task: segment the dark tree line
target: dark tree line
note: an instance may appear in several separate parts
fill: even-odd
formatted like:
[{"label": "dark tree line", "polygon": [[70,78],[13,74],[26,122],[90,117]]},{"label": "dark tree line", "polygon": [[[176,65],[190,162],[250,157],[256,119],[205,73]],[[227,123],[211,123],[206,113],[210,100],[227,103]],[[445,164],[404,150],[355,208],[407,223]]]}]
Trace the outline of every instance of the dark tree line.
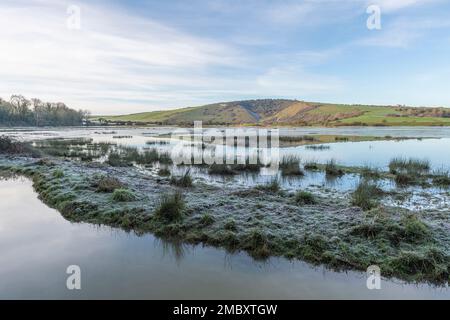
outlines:
[{"label": "dark tree line", "polygon": [[12,95],[9,101],[6,101],[0,98],[0,126],[76,126],[84,124],[90,114],[86,111],[78,110],[78,111],[68,108],[64,103],[58,102],[59,103],[44,102],[35,98],[29,100],[21,95]]}]

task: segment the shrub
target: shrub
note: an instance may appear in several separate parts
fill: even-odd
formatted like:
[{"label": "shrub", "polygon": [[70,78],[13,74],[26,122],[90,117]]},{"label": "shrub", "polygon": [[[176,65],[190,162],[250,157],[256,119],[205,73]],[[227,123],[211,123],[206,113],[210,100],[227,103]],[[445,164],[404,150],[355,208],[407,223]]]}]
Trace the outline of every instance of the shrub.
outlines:
[{"label": "shrub", "polygon": [[127,189],[119,188],[120,189],[115,189],[112,195],[112,200],[118,202],[128,202],[136,200],[136,198],[135,194],[131,191]]},{"label": "shrub", "polygon": [[155,212],[156,217],[165,221],[170,222],[176,221],[181,219],[183,215],[183,211],[185,208],[185,204],[183,196],[179,190],[174,193],[169,195],[167,194],[162,195],[159,201],[159,204]]}]

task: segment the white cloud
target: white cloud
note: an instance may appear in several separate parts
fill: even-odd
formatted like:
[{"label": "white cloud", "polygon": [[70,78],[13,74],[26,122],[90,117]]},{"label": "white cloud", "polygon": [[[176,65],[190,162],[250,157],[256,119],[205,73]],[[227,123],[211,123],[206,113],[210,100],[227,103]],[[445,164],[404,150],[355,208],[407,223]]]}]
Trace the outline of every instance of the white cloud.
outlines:
[{"label": "white cloud", "polygon": [[[177,88],[183,87],[185,91],[207,85],[209,81],[206,70],[210,67],[228,67],[240,64],[240,59],[235,49],[213,40],[195,37],[156,22],[128,15],[124,12],[81,4],[81,30],[70,30],[66,27],[67,7],[60,2],[46,1],[14,3],[9,1],[0,3],[0,16],[8,18],[0,20],[0,37],[1,41],[0,60],[0,96],[6,98],[13,93],[22,93],[30,97],[35,96],[45,99],[64,101],[77,107],[89,107],[97,105],[104,108],[110,103],[99,104],[95,101],[118,98],[128,98],[131,104],[149,107],[169,98],[167,94],[170,90],[173,103],[186,98],[186,94],[177,93]],[[117,110],[101,109],[93,111],[105,113]],[[132,102],[139,99],[140,103]]]}]

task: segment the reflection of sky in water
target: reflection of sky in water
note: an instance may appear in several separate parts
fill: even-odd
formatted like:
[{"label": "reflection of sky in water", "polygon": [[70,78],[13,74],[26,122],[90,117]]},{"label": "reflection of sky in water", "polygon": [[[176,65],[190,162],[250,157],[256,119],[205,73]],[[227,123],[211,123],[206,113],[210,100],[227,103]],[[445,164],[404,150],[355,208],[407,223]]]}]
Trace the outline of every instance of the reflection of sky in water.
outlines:
[{"label": "reflection of sky in water", "polygon": [[[0,181],[0,198],[0,202],[0,298],[7,299],[14,298],[111,299],[117,298],[154,299],[308,299],[365,298],[369,299],[450,298],[450,290],[446,288],[435,288],[425,285],[407,285],[394,281],[382,280],[382,290],[367,290],[365,273],[357,272],[336,273],[298,261],[291,262],[284,259],[274,258],[265,263],[256,262],[244,253],[230,255],[216,248],[198,246],[194,247],[161,241],[150,235],[139,236],[119,230],[85,224],[69,223],[56,211],[47,207],[37,199],[29,180],[16,180]],[[80,265],[82,290],[66,290],[66,267],[73,264]]]}]

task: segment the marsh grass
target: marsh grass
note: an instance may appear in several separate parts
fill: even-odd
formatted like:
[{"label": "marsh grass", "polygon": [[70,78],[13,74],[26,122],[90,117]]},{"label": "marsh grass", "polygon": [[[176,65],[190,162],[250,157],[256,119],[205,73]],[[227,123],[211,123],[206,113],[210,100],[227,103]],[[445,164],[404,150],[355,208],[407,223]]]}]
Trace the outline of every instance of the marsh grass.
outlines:
[{"label": "marsh grass", "polygon": [[317,162],[315,161],[307,161],[306,163],[305,161],[304,168],[306,170],[313,171],[317,171],[319,170],[319,166]]},{"label": "marsh grass", "polygon": [[200,225],[204,226],[208,226],[212,225],[215,221],[214,217],[211,214],[207,213],[200,218]]},{"label": "marsh grass", "polygon": [[280,163],[279,166],[281,170],[282,175],[287,176],[291,175],[302,176],[304,175],[304,172],[301,170],[300,165],[301,159],[295,156],[285,156]]},{"label": "marsh grass", "polygon": [[25,155],[29,155],[37,158],[41,156],[40,152],[27,143],[14,140],[7,136],[3,135],[1,136],[0,137],[0,154]]},{"label": "marsh grass", "polygon": [[180,191],[176,190],[173,194],[164,194],[160,197],[158,205],[155,212],[155,216],[160,219],[166,222],[172,222],[176,221],[181,220],[183,216],[183,212],[186,206],[183,195]]},{"label": "marsh grass", "polygon": [[329,150],[330,148],[330,146],[328,145],[308,145],[304,148],[311,150],[318,151]]},{"label": "marsh grass", "polygon": [[327,176],[338,177],[344,175],[344,171],[340,168],[339,168],[334,159],[328,161],[327,162],[325,166],[325,171]]},{"label": "marsh grass", "polygon": [[137,200],[135,194],[131,191],[127,189],[123,188],[118,188],[120,189],[115,189],[112,194],[111,199],[116,202],[129,202]]},{"label": "marsh grass", "polygon": [[161,176],[169,176],[171,175],[171,171],[167,168],[160,168],[158,171],[158,175]]},{"label": "marsh grass", "polygon": [[428,160],[424,159],[419,159],[411,158],[407,159],[403,158],[395,158],[390,161],[389,165],[389,169],[392,174],[403,173],[413,174],[418,175],[428,172],[430,169],[430,164]]},{"label": "marsh grass", "polygon": [[209,166],[208,171],[209,174],[218,175],[234,175],[235,173],[236,172],[232,170],[229,165],[225,164],[213,164]]},{"label": "marsh grass", "polygon": [[104,176],[97,176],[99,177],[94,177],[94,180],[91,185],[96,189],[96,192],[99,192],[110,193],[116,190],[116,189],[120,189],[124,187],[124,185],[118,179],[114,177]]},{"label": "marsh grass", "polygon": [[178,177],[172,176],[170,182],[173,185],[180,187],[187,188],[192,187],[193,183],[192,182],[192,178],[190,172],[190,168],[183,173],[181,177]]},{"label": "marsh grass", "polygon": [[294,199],[294,201],[299,205],[312,205],[317,203],[317,201],[313,194],[309,192],[305,191],[299,191],[295,194]]},{"label": "marsh grass", "polygon": [[366,165],[362,167],[361,170],[360,176],[365,179],[370,179],[375,180],[380,179],[382,175],[379,169],[377,168],[371,167],[367,165]]},{"label": "marsh grass", "polygon": [[432,180],[435,185],[443,187],[449,187],[450,185],[450,172],[442,169],[434,172],[433,171],[433,176]]},{"label": "marsh grass", "polygon": [[254,228],[249,234],[245,242],[246,244],[246,248],[250,253],[250,255],[256,259],[267,259],[270,255],[270,249],[269,242],[265,233],[259,228]]},{"label": "marsh grass", "polygon": [[372,209],[378,205],[378,201],[379,197],[384,193],[377,185],[370,182],[364,179],[360,181],[354,192],[352,193],[352,197],[351,204],[357,206],[366,211]]},{"label": "marsh grass", "polygon": [[254,188],[262,191],[266,191],[274,193],[278,192],[280,189],[280,183],[278,177],[274,178],[268,183],[263,185],[258,185]]},{"label": "marsh grass", "polygon": [[64,172],[62,170],[58,169],[54,171],[53,172],[53,177],[57,179],[63,178],[64,176]]}]

